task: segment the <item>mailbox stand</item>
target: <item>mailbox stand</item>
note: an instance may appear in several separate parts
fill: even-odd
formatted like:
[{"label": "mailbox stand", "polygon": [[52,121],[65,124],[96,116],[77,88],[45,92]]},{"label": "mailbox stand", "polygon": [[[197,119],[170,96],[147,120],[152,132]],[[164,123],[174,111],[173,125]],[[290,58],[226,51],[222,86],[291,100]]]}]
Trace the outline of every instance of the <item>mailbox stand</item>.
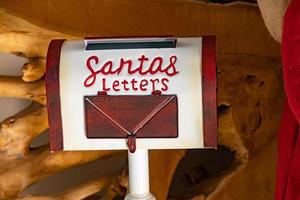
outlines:
[{"label": "mailbox stand", "polygon": [[[93,38],[79,41],[52,40],[48,48],[45,77],[51,151],[71,150],[94,150],[125,149],[125,140],[127,139],[129,170],[129,191],[124,200],[156,200],[149,190],[149,172],[148,149],[217,148],[217,105],[216,90],[217,84],[216,73],[216,40],[214,36],[205,36],[190,38],[162,38],[158,37],[142,38],[97,39]],[[144,149],[136,149],[136,134],[138,130],[142,137],[149,140],[139,140],[139,146]],[[156,92],[149,96],[150,91],[163,90],[165,95]],[[106,96],[100,91],[105,91],[111,94]],[[166,138],[163,140],[158,140],[154,138]],[[76,108],[76,114],[74,114],[74,104]]]},{"label": "mailbox stand", "polygon": [[149,166],[148,153],[148,149],[137,149],[134,153],[128,152],[129,174],[129,193],[126,195],[125,200],[155,200],[155,197],[150,193],[149,186]]}]

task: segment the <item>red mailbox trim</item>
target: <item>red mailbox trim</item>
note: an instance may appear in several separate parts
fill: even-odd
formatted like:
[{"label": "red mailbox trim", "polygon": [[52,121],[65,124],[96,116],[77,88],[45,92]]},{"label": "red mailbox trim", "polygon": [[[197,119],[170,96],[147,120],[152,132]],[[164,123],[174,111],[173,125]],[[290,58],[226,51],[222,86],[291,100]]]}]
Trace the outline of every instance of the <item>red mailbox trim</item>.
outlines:
[{"label": "red mailbox trim", "polygon": [[202,43],[202,83],[203,105],[203,115],[204,137],[204,147],[217,148],[217,108],[217,98],[216,96],[217,92],[216,63],[216,36],[204,36]]},{"label": "red mailbox trim", "polygon": [[50,144],[50,151],[58,151],[63,150],[63,136],[62,127],[61,108],[60,97],[59,70],[61,50],[63,44],[65,40],[52,40],[49,45],[47,56],[46,65],[46,72],[45,76],[46,86],[47,106],[48,114],[49,132]]}]

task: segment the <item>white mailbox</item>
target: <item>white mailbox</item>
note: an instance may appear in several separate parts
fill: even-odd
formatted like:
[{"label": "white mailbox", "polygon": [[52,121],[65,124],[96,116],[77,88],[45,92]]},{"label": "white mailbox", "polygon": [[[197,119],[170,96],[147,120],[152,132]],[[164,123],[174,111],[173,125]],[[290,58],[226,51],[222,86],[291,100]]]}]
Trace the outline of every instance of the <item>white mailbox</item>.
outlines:
[{"label": "white mailbox", "polygon": [[46,79],[46,87],[51,151],[70,150],[90,150],[129,149],[129,191],[125,198],[127,200],[155,200],[154,196],[149,192],[148,149],[217,148],[217,134],[216,67],[216,41],[214,36],[205,36],[203,37],[179,38],[116,38],[112,39],[90,38],[76,41],[54,40],[50,43],[47,56]]},{"label": "white mailbox", "polygon": [[113,149],[128,149],[128,137],[137,149],[215,148],[217,144],[216,76],[215,51],[215,36],[205,36],[203,37],[179,38],[141,38],[89,39],[74,41],[54,40],[50,43],[47,58],[46,82],[51,150],[90,150]]}]

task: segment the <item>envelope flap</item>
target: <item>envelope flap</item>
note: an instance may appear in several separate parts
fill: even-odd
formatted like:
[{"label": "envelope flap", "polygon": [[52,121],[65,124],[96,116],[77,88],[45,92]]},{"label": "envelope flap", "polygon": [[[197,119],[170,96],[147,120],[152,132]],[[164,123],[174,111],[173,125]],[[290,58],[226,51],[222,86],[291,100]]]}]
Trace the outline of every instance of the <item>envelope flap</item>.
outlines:
[{"label": "envelope flap", "polygon": [[85,100],[98,110],[100,115],[106,114],[108,118],[112,118],[114,120],[128,131],[138,131],[139,128],[157,114],[162,109],[170,103],[175,103],[171,100],[175,97],[172,95],[150,96],[116,96],[103,96],[100,95],[96,96],[86,96]]}]

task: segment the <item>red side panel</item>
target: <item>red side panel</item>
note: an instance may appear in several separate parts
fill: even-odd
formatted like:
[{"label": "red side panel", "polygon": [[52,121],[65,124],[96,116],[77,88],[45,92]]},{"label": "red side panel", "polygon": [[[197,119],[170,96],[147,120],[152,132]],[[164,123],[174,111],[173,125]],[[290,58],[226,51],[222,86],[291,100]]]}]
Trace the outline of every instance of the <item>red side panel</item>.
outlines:
[{"label": "red side panel", "polygon": [[59,74],[59,68],[61,49],[62,45],[65,40],[52,40],[49,45],[47,56],[46,67],[46,75],[45,75],[47,103],[48,115],[49,128],[50,146],[50,151],[58,151],[63,150],[63,140],[62,127],[61,110],[60,97]]},{"label": "red side panel", "polygon": [[217,95],[216,97],[217,92],[216,63],[216,36],[204,36],[202,44],[202,81],[203,103],[203,111],[204,133],[204,146],[207,147],[217,148]]}]

